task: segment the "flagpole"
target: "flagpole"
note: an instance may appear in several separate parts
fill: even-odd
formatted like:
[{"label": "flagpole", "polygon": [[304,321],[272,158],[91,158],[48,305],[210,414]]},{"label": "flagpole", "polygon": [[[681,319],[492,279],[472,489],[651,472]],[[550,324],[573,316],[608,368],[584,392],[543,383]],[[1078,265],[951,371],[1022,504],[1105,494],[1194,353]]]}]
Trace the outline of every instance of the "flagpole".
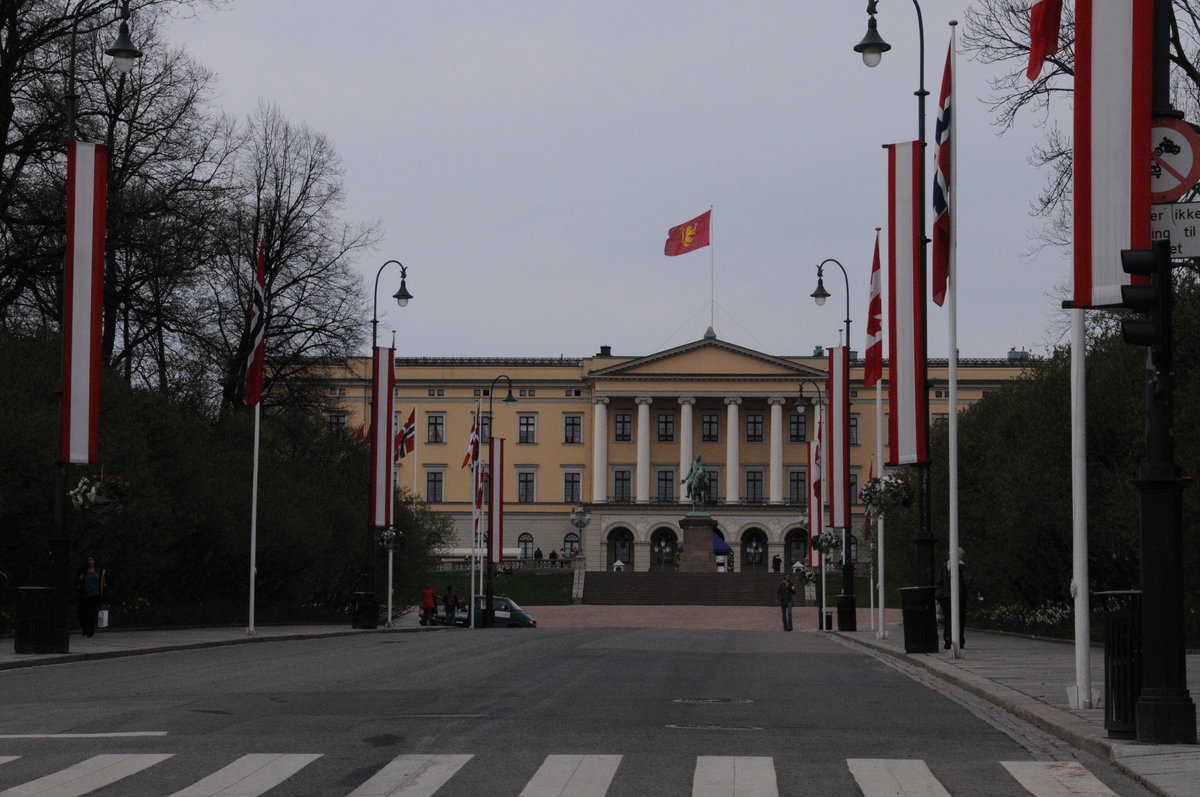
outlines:
[{"label": "flagpole", "polygon": [[1089,589],[1087,509],[1086,382],[1086,327],[1084,309],[1071,309],[1071,321],[1071,399],[1072,543],[1072,577],[1070,589],[1074,604],[1075,692],[1072,709],[1092,709],[1090,670],[1090,602]]},{"label": "flagpole", "polygon": [[709,240],[710,256],[710,328],[715,329],[715,244],[712,232],[713,225],[711,220],[715,207],[715,203],[710,204]]},{"label": "flagpole", "polygon": [[947,210],[950,228],[948,243],[947,287],[949,412],[948,416],[949,524],[949,549],[951,592],[951,658],[958,659],[961,655],[960,619],[964,608],[961,603],[958,562],[959,538],[958,481],[957,327],[956,310],[957,278],[956,270],[957,190],[951,184],[956,176],[957,162],[957,137],[953,117],[958,111],[955,103],[956,67],[956,20],[951,20],[950,68],[950,88],[949,103],[951,111],[950,156],[950,167],[947,183]]},{"label": "flagpole", "polygon": [[[878,557],[879,622],[877,634],[877,638],[882,639],[888,638],[888,633],[884,625],[885,613],[885,563],[884,536],[885,518],[881,516],[876,519],[877,529]],[[884,475],[883,452],[882,378],[875,382],[875,416],[876,438],[876,455],[880,465],[880,477]]]},{"label": "flagpole", "polygon": [[249,609],[247,635],[256,635],[255,622],[256,588],[256,562],[257,512],[260,436],[261,400],[255,404],[254,415],[254,433],[252,467],[252,482],[250,540],[249,591]]}]

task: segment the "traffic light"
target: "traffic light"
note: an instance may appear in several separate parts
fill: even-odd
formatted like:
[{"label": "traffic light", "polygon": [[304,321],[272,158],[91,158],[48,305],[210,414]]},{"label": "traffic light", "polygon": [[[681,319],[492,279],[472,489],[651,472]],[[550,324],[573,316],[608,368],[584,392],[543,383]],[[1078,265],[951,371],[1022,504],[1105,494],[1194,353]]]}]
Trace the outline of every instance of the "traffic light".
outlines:
[{"label": "traffic light", "polygon": [[1149,282],[1121,286],[1122,306],[1146,315],[1144,317],[1124,319],[1121,323],[1123,340],[1130,344],[1150,347],[1152,362],[1158,370],[1170,368],[1172,327],[1171,321],[1173,298],[1169,241],[1156,240],[1148,250],[1122,250],[1121,256],[1124,273],[1149,277]]}]

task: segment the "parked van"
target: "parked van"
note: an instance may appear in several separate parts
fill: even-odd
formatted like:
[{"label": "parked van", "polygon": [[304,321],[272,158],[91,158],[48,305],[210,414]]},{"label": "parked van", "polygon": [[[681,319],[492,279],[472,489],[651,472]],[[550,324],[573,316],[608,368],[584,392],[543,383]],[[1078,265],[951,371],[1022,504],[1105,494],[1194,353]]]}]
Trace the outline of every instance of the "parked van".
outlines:
[{"label": "parked van", "polygon": [[[493,596],[493,603],[496,627],[537,627],[536,620],[511,599],[503,596]],[[485,621],[486,609],[486,595],[474,595],[475,627],[482,627]],[[455,625],[469,626],[469,619],[465,607],[460,607],[453,621]],[[445,623],[445,618],[440,619]]]}]

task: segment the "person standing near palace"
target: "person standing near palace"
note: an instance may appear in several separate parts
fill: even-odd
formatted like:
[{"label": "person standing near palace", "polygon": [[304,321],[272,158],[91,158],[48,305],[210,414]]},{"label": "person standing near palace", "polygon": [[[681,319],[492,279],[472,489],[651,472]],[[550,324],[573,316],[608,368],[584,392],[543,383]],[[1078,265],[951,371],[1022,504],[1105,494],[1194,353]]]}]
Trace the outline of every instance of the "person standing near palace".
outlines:
[{"label": "person standing near palace", "polygon": [[437,604],[436,594],[432,587],[428,585],[421,591],[421,614],[420,625],[424,626],[432,623]]},{"label": "person standing near palace", "polygon": [[107,586],[107,576],[105,570],[98,568],[94,557],[89,556],[76,579],[79,623],[83,637],[93,637],[96,629],[98,613],[104,603]]},{"label": "person standing near palace", "polygon": [[[978,588],[971,572],[963,560],[963,550],[960,546],[958,550],[959,590],[959,646],[965,648],[964,630],[969,595],[974,594],[978,601],[983,601],[983,594]],[[943,631],[944,649],[950,649],[952,644],[951,593],[951,563],[948,559],[936,584],[935,597],[942,605],[944,618]]]},{"label": "person standing near palace", "polygon": [[780,606],[782,614],[783,630],[789,632],[793,630],[792,619],[792,613],[795,589],[792,583],[790,574],[785,574],[783,579],[777,588],[777,599]]}]

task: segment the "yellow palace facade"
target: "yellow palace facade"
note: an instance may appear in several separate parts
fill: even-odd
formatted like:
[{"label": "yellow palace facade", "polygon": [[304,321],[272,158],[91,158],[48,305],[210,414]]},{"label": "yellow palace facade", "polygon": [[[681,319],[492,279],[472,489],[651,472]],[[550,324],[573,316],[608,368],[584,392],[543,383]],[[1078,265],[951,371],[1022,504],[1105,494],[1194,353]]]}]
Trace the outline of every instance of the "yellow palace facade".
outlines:
[{"label": "yellow palace facade", "polygon": [[[680,484],[697,454],[705,464],[710,498],[707,508],[729,548],[730,567],[738,571],[767,570],[776,555],[786,564],[805,558],[807,448],[815,433],[814,383],[825,393],[827,358],[820,350],[809,356],[775,356],[720,340],[709,330],[701,340],[640,357],[615,354],[607,347],[585,358],[396,358],[396,429],[415,411],[416,450],[397,464],[397,482],[454,519],[459,546],[469,545],[471,517],[470,470],[462,468],[476,402],[482,402],[484,441],[492,434],[505,439],[505,558],[571,559],[576,567],[641,571],[673,568],[682,534],[678,522],[691,507]],[[862,508],[857,502],[857,485],[866,481],[876,447],[876,389],[862,389],[862,362],[852,358],[850,431],[853,508],[852,555],[861,536]],[[370,358],[355,358],[330,375],[329,390],[336,403],[328,422],[350,430],[369,424]],[[957,402],[962,410],[1022,371],[1024,354],[1012,351],[1006,359],[959,361]],[[949,418],[946,361],[932,361],[929,369],[931,422]],[[882,423],[887,434],[886,367]],[[504,404],[510,382],[515,404]]]}]

